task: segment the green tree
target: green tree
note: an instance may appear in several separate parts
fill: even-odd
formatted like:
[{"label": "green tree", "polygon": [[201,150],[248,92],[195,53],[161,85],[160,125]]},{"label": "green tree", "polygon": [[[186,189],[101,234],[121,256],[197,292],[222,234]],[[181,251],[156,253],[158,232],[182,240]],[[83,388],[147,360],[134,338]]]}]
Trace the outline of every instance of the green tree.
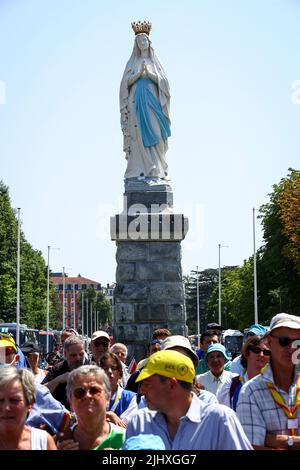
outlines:
[{"label": "green tree", "polygon": [[290,168],[287,177],[282,179],[279,183],[273,186],[273,192],[269,195],[270,199],[269,203],[262,205],[260,209],[260,215],[264,232],[264,239],[265,243],[258,252],[261,256],[260,271],[260,277],[263,283],[263,293],[260,308],[269,319],[280,310],[293,314],[300,314],[300,291],[299,287],[300,277],[299,267],[300,253],[300,247],[298,243],[300,235],[300,206],[297,202],[299,198],[300,184],[300,172]]},{"label": "green tree", "polygon": [[[3,321],[10,322],[16,321],[16,314],[17,246],[17,241],[18,223],[15,210],[11,206],[8,187],[0,180],[0,310]],[[34,249],[26,240],[23,232],[21,230],[20,237],[20,321],[30,326],[39,328],[45,326],[46,298],[46,267],[45,262],[40,251]]]},{"label": "green tree", "polygon": [[[112,309],[110,303],[106,297],[102,290],[98,291],[91,287],[87,289],[80,292],[78,299],[79,307],[80,314],[82,319],[82,307],[83,305],[84,332],[86,335],[87,331],[91,335],[91,326],[94,331],[95,320],[98,319],[98,329],[105,329],[112,324]],[[91,323],[91,318],[90,313],[92,310],[92,326]],[[83,331],[80,328],[79,331]]]},{"label": "green tree", "polygon": [[[198,272],[199,302],[199,314],[200,332],[204,331],[209,320],[207,305],[208,300],[215,286],[218,282],[218,269],[206,269]],[[184,276],[185,294],[187,317],[187,325],[190,333],[197,334],[197,272],[192,270],[190,276]]]},{"label": "green tree", "polygon": [[16,310],[16,282],[17,260],[17,222],[14,209],[12,209],[10,200],[8,187],[0,180],[0,308],[1,316],[4,321],[10,321],[13,317],[15,320]]},{"label": "green tree", "polygon": [[105,329],[109,326],[113,325],[112,324],[112,309],[110,303],[102,290],[101,290],[97,292],[96,307],[97,312],[100,326]]}]

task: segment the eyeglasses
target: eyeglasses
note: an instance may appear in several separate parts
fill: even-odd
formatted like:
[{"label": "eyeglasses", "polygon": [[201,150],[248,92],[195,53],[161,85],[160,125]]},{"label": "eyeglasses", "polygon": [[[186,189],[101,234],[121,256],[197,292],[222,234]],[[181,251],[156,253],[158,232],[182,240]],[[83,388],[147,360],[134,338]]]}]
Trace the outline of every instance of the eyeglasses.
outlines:
[{"label": "eyeglasses", "polygon": [[103,390],[102,389],[95,386],[91,386],[90,388],[86,389],[82,388],[82,387],[74,389],[73,394],[76,399],[83,399],[86,395],[88,393],[93,397],[97,395],[97,394],[101,394]]},{"label": "eyeglasses", "polygon": [[264,349],[257,347],[253,347],[249,348],[249,351],[251,351],[256,354],[260,354],[263,353],[263,355],[268,357],[271,356],[271,351],[268,349]]},{"label": "eyeglasses", "polygon": [[113,372],[115,372],[119,370],[117,367],[111,366],[107,366],[109,367],[103,367],[103,369],[106,373],[107,372],[110,370]]},{"label": "eyeglasses", "polygon": [[153,340],[152,340],[150,344],[153,345],[158,344],[162,344],[163,342],[163,340],[155,339]]},{"label": "eyeglasses", "polygon": [[94,342],[93,340],[93,345],[97,347],[102,346],[107,348],[109,345],[109,343],[104,341],[99,341],[95,340]]},{"label": "eyeglasses", "polygon": [[[294,341],[298,341],[300,343],[300,338],[296,338],[292,339],[288,337],[282,336],[277,336],[273,334],[270,333],[270,337],[271,336],[277,339],[280,346],[282,347],[286,347],[291,345]],[[299,349],[300,345],[299,343],[296,347],[297,349],[298,347]]]}]

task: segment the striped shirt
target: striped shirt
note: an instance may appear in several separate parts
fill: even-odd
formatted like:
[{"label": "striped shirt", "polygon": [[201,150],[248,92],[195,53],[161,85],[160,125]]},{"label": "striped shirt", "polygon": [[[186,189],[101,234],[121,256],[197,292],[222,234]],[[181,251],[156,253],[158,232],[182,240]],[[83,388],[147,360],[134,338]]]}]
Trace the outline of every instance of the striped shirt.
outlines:
[{"label": "striped shirt", "polygon": [[[289,435],[288,426],[288,419],[283,410],[275,404],[274,400],[266,384],[268,381],[273,383],[285,402],[290,407],[294,406],[296,394],[296,381],[300,372],[299,368],[296,369],[293,382],[289,389],[289,394],[275,385],[272,370],[270,364],[266,368],[264,373],[260,374],[244,384],[240,392],[237,407],[237,414],[248,438],[253,445],[263,446],[265,442],[266,433]],[[300,426],[300,408],[296,414],[298,421],[298,426]]]}]

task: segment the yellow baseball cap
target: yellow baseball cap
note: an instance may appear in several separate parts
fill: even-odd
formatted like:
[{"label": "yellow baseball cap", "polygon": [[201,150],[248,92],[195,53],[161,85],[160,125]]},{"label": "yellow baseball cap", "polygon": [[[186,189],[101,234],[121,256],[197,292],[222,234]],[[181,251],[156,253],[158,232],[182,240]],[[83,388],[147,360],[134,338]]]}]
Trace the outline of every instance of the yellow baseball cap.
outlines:
[{"label": "yellow baseball cap", "polygon": [[192,360],[188,357],[176,351],[170,350],[160,350],[150,356],[146,366],[142,369],[135,382],[139,382],[155,374],[170,378],[174,377],[178,380],[186,382],[193,383],[195,376],[195,369]]},{"label": "yellow baseball cap", "polygon": [[0,347],[13,347],[15,351],[16,352],[17,352],[17,348],[13,337],[5,334],[5,335],[0,333]]}]

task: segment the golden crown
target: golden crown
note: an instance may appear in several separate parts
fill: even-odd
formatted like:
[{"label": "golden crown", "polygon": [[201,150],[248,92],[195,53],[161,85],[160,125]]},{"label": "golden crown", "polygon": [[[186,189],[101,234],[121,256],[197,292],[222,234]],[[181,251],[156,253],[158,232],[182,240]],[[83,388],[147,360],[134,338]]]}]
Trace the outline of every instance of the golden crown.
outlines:
[{"label": "golden crown", "polygon": [[148,21],[138,21],[136,22],[132,22],[131,24],[132,28],[135,33],[135,35],[143,33],[149,35],[152,27],[152,23]]}]

